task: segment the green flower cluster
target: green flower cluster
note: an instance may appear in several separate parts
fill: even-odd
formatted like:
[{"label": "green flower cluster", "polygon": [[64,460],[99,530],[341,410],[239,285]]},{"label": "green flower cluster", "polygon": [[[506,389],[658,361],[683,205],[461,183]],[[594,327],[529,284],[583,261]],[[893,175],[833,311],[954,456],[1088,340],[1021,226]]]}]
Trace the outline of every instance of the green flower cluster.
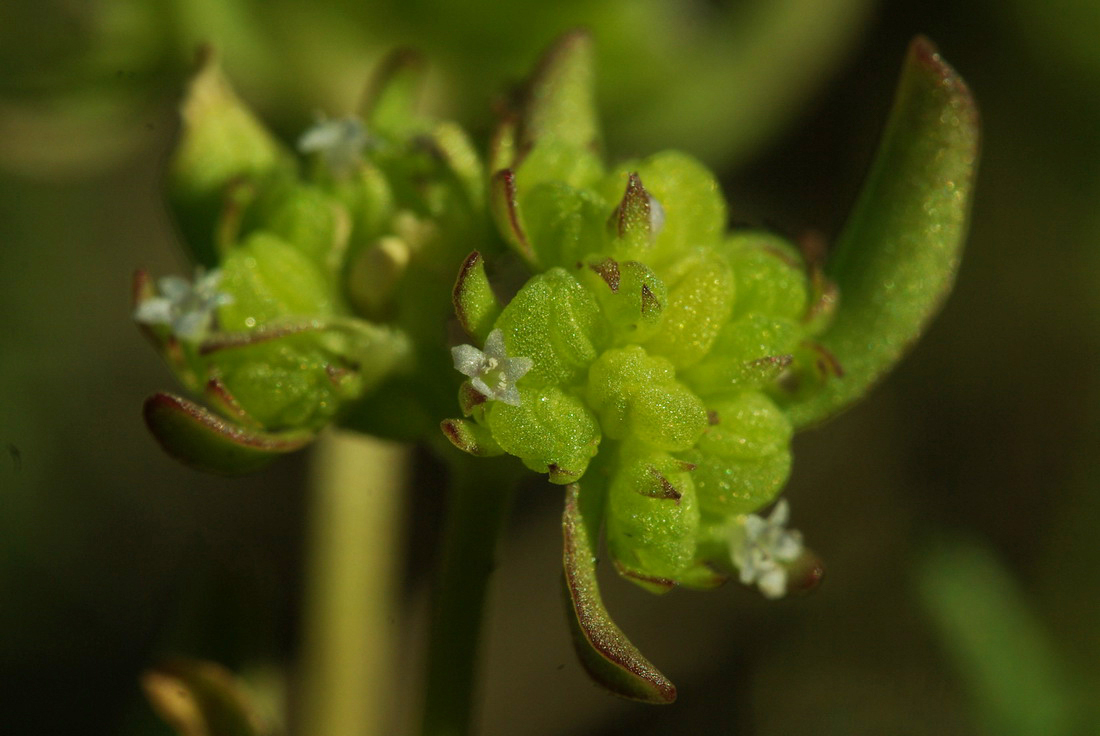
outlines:
[{"label": "green flower cluster", "polygon": [[590,675],[619,695],[655,703],[673,702],[677,691],[614,624],[600,597],[596,571],[601,529],[619,573],[650,591],[718,585],[732,572],[771,599],[818,582],[823,569],[798,532],[786,529],[790,507],[781,500],[766,517],[754,513],[774,499],[789,475],[792,433],[840,411],[864,394],[921,334],[951,288],[963,241],[978,150],[978,119],[966,86],[924,38],[912,43],[895,108],[864,190],[826,265],[820,245],[809,239],[800,248],[767,231],[726,231],[726,208],[713,175],[686,154],[667,152],[608,168],[600,155],[587,38],[566,36],[545,58],[511,116],[505,118],[490,150],[489,206],[501,236],[536,275],[517,289],[508,279],[509,269],[475,251],[461,268],[453,293],[456,316],[476,344],[453,348],[454,367],[468,378],[457,391],[463,417],[442,422],[443,433],[460,449],[477,456],[511,454],[566,488],[563,567],[577,653]]},{"label": "green flower cluster", "polygon": [[[146,422],[169,453],[197,467],[223,473],[247,472],[308,443],[331,421],[387,437],[451,444],[475,456],[510,455],[565,488],[563,567],[578,653],[593,676],[618,694],[653,702],[672,702],[676,688],[637,651],[610,618],[600,598],[595,569],[601,529],[620,573],[649,590],[717,585],[733,572],[771,598],[817,581],[821,568],[797,531],[785,529],[790,509],[781,500],[766,518],[755,513],[774,499],[789,476],[791,435],[851,405],[891,368],[924,330],[951,288],[964,239],[979,144],[977,111],[964,83],[923,38],[914,40],[876,164],[826,264],[814,242],[797,245],[764,230],[727,231],[727,209],[714,176],[688,155],[670,151],[609,167],[600,152],[590,40],[581,32],[560,39],[504,114],[484,164],[460,128],[416,114],[420,62],[401,53],[382,66],[360,115],[319,122],[297,141],[304,162],[276,140],[233,94],[213,58],[208,56],[184,104],[184,131],[169,174],[171,202],[199,268],[194,279],[135,277],[135,317],[190,391],[205,397],[213,412],[183,398],[159,393],[146,402]],[[454,408],[455,369],[462,418],[440,420]],[[460,345],[460,327],[474,344]]]},{"label": "green flower cluster", "polygon": [[[646,587],[664,589],[673,584],[714,585],[712,540],[728,538],[730,523],[770,502],[784,484],[789,473],[792,426],[782,408],[793,392],[804,393],[822,381],[825,351],[811,341],[827,324],[834,293],[794,246],[774,234],[756,231],[726,233],[727,211],[716,180],[701,164],[683,153],[667,152],[605,169],[589,138],[542,133],[496,179],[498,221],[506,238],[539,272],[500,310],[478,254],[469,259],[455,287],[459,318],[475,338],[503,340],[503,356],[528,359],[531,368],[514,382],[521,400],[514,405],[475,385],[481,378],[473,372],[458,392],[466,419],[446,420],[444,430],[457,446],[476,455],[512,454],[559,485],[579,481],[607,488],[607,541],[620,571]],[[729,552],[718,555],[728,568]],[[491,359],[481,369],[496,369]]]},{"label": "green flower cluster", "polygon": [[[417,435],[426,421],[411,430],[399,420],[382,422],[365,402],[385,380],[392,385],[388,397],[402,396],[402,387],[428,384],[446,371],[446,328],[435,315],[447,313],[454,266],[488,228],[481,161],[460,127],[419,118],[412,103],[421,65],[416,57],[399,53],[382,66],[361,115],[319,121],[298,140],[299,158],[276,139],[233,93],[213,54],[207,54],[183,106],[183,133],[170,170],[169,192],[174,214],[200,268],[192,285],[176,276],[155,281],[142,271],[135,279],[135,316],[190,392],[203,395],[216,414],[175,396],[157,395],[145,407],[152,430],[171,453],[192,464],[220,472],[244,472],[288,449],[296,449],[333,420],[392,435]],[[407,402],[430,405],[430,390]],[[207,443],[193,441],[205,431]]]}]

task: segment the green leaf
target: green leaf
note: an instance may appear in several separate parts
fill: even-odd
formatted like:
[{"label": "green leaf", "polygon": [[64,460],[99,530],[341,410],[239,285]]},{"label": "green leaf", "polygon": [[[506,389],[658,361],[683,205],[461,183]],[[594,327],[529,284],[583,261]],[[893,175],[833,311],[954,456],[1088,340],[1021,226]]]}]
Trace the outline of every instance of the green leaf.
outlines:
[{"label": "green leaf", "polygon": [[365,100],[361,107],[369,130],[400,137],[408,134],[422,125],[417,110],[426,72],[426,62],[418,52],[408,49],[397,49],[389,54],[378,66],[369,85]]},{"label": "green leaf", "polygon": [[532,358],[534,364],[526,380],[530,382],[569,384],[582,381],[589,366],[598,355],[603,336],[598,306],[593,296],[568,272],[560,268],[554,268],[530,279],[503,310],[495,326],[502,330],[509,355]]},{"label": "green leaf", "polygon": [[599,147],[599,127],[595,108],[592,40],[586,32],[577,30],[561,36],[543,57],[529,85],[522,123],[521,143],[526,147],[548,137],[554,138],[576,149],[595,150]]},{"label": "green leaf", "polygon": [[472,208],[479,211],[484,205],[485,195],[485,171],[481,160],[473,144],[461,126],[450,122],[440,122],[435,125],[431,138],[434,149],[454,176]]},{"label": "green leaf", "polygon": [[792,429],[785,414],[761,393],[750,391],[740,394],[728,395],[708,405],[708,428],[694,449],[680,456],[697,467],[692,475],[700,508],[709,518],[720,519],[755,511],[773,499],[787,481],[791,466],[790,444]]},{"label": "green leaf", "polygon": [[483,344],[501,311],[501,307],[492,289],[485,271],[484,260],[478,251],[474,251],[466,259],[461,268],[453,290],[453,302],[456,316],[465,331]]},{"label": "green leaf", "polygon": [[198,262],[213,268],[217,263],[216,227],[223,209],[227,187],[235,181],[261,177],[280,169],[293,170],[294,164],[289,154],[237,96],[222,72],[217,53],[205,48],[200,58],[200,67],[192,81],[181,109],[182,123],[181,138],[170,165],[168,194],[187,242]]},{"label": "green leaf", "polygon": [[144,414],[147,426],[166,452],[180,461],[197,469],[224,475],[242,475],[258,470],[281,455],[302,449],[314,439],[313,433],[301,431],[269,433],[239,426],[186,399],[163,393],[157,393],[145,401]]},{"label": "green leaf", "polygon": [[504,451],[494,439],[490,430],[471,421],[462,419],[446,419],[441,422],[440,427],[447,439],[457,448],[469,454],[479,457],[489,457],[501,455]]},{"label": "green leaf", "polygon": [[154,710],[181,736],[259,736],[270,731],[259,720],[248,698],[232,674],[219,665],[203,661],[179,659],[162,663],[142,674],[142,686]]},{"label": "green leaf", "polygon": [[225,258],[222,265],[223,278],[220,289],[233,296],[233,301],[221,307],[218,315],[222,328],[228,331],[249,330],[286,317],[317,318],[331,315],[334,310],[335,295],[322,270],[303,252],[286,241],[270,233],[257,231]]},{"label": "green leaf", "polygon": [[564,546],[563,561],[565,590],[572,609],[569,619],[576,651],[582,664],[596,682],[619,696],[654,704],[670,704],[676,700],[676,687],[645,658],[610,617],[601,599],[596,573],[596,548],[602,515],[603,497],[593,485],[583,495],[580,485],[572,484],[567,487],[563,524]]},{"label": "green leaf", "polygon": [[965,82],[948,66],[928,40],[918,36],[910,46],[893,111],[875,161],[859,199],[841,235],[825,271],[839,286],[840,302],[834,321],[819,341],[839,361],[844,373],[810,398],[787,407],[797,428],[820,421],[854,403],[902,357],[939,309],[953,285],[965,237],[979,150],[979,115]]},{"label": "green leaf", "polygon": [[1077,678],[1024,590],[990,549],[976,540],[949,537],[937,541],[918,562],[916,581],[921,604],[944,652],[965,685],[986,732],[1011,736],[1055,736],[1093,732],[1096,721],[1088,718],[1087,706],[1095,701],[1095,694]]},{"label": "green leaf", "polygon": [[518,206],[515,172],[510,169],[504,169],[497,172],[490,181],[489,196],[489,205],[491,214],[503,239],[533,267],[538,267],[538,259],[529,241],[524,222]]},{"label": "green leaf", "polygon": [[662,593],[670,589],[694,562],[700,515],[690,471],[694,468],[662,452],[654,452],[641,443],[633,443],[631,449],[623,448],[609,485],[607,507],[607,543],[620,574],[651,592]]},{"label": "green leaf", "polygon": [[299,184],[289,180],[274,186],[268,186],[245,216],[241,235],[245,237],[255,231],[263,231],[274,235],[309,258],[330,283],[335,283],[345,258],[352,223],[348,211],[337,199],[316,186]]},{"label": "green leaf", "polygon": [[495,440],[504,451],[520,458],[526,466],[537,472],[547,472],[551,483],[564,485],[580,478],[597,451],[601,438],[599,423],[594,415],[580,398],[555,386],[550,386],[540,389],[522,388],[523,401],[518,407],[500,402],[492,402],[485,412],[488,425]]},{"label": "green leaf", "polygon": [[735,294],[735,279],[729,264],[720,256],[711,255],[696,259],[678,281],[669,284],[668,295],[661,327],[646,343],[646,350],[664,356],[678,368],[685,368],[701,361],[710,350],[732,310]]},{"label": "green leaf", "polygon": [[538,261],[544,268],[553,265],[569,268],[604,245],[606,238],[603,221],[606,211],[606,204],[589,190],[575,188],[559,181],[547,181],[520,195],[522,218],[527,238]]}]

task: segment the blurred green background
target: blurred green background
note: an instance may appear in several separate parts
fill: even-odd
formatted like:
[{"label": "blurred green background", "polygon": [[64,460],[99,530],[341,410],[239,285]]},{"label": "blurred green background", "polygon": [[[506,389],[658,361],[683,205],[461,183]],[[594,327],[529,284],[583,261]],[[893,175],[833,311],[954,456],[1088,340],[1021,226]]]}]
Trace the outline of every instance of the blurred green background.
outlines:
[{"label": "blurred green background", "polygon": [[[0,734],[168,734],[140,695],[139,673],[165,653],[206,657],[291,690],[300,637],[307,457],[290,458],[258,476],[230,482],[193,473],[166,458],[143,429],[139,405],[152,390],[176,387],[129,320],[129,274],[140,265],[160,274],[189,271],[161,195],[162,174],[176,128],[175,109],[197,43],[217,42],[240,93],[289,141],[320,111],[349,112],[375,60],[398,44],[423,48],[435,65],[432,102],[485,139],[498,90],[519,78],[558,32],[586,23],[597,38],[606,140],[615,156],[679,146],[720,171],[735,222],[765,223],[792,236],[810,228],[835,237],[870,161],[907,43],[918,32],[929,36],[970,83],[983,111],[985,142],[971,237],[955,293],[932,329],[895,374],[854,411],[799,438],[790,491],[794,522],[829,565],[828,581],[812,596],[772,604],[736,585],[705,595],[681,590],[659,599],[608,576],[607,604],[631,638],[681,687],[678,704],[658,710],[610,698],[590,685],[572,656],[559,591],[561,493],[534,482],[520,494],[497,576],[485,657],[483,734],[1086,734],[1100,732],[1100,575],[1100,380],[1100,3],[1081,1],[629,0],[494,3],[243,0],[17,0],[0,6],[0,472]],[[402,659],[393,679],[392,733],[408,729],[424,624],[425,598],[442,510],[439,472],[425,455],[406,500],[401,604],[389,624]]]}]

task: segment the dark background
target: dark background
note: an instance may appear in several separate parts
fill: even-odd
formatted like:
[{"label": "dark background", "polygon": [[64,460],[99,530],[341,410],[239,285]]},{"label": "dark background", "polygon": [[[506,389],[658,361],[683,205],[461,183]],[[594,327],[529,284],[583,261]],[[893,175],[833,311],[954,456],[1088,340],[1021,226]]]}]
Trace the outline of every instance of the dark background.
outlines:
[{"label": "dark background", "polygon": [[[297,656],[307,457],[291,457],[255,477],[232,481],[201,476],[165,458],[144,430],[138,408],[150,391],[176,387],[129,320],[128,276],[137,265],[162,274],[189,270],[161,197],[162,172],[176,131],[175,108],[196,42],[216,40],[240,92],[288,141],[321,109],[344,112],[377,56],[401,42],[422,47],[438,64],[437,107],[481,134],[489,128],[488,106],[499,85],[518,78],[559,30],[588,22],[601,49],[602,108],[611,152],[620,155],[678,146],[720,171],[734,221],[766,224],[793,235],[810,228],[836,236],[871,159],[907,44],[917,32],[930,36],[970,84],[983,112],[984,146],[970,239],[954,295],[927,335],[892,376],[855,410],[796,439],[790,498],[794,523],[829,564],[828,581],[813,595],[772,604],[733,584],[708,595],[679,590],[659,599],[609,577],[605,596],[619,623],[681,689],[678,704],[657,710],[613,699],[591,686],[573,659],[560,600],[560,489],[533,484],[520,493],[498,571],[485,661],[484,734],[1087,734],[1100,728],[1092,693],[1100,686],[1100,544],[1100,400],[1096,370],[1100,342],[1100,3],[1065,0],[805,3],[786,22],[754,30],[766,2],[491,4],[328,2],[71,2],[6,2],[0,13],[0,725],[3,734],[165,734],[136,685],[141,671],[166,652],[209,658],[246,673],[277,671]],[[426,455],[405,504],[407,561],[399,620],[402,668],[395,676],[396,732],[405,728],[441,505],[438,471]],[[699,87],[681,107],[672,106],[676,81]]]}]

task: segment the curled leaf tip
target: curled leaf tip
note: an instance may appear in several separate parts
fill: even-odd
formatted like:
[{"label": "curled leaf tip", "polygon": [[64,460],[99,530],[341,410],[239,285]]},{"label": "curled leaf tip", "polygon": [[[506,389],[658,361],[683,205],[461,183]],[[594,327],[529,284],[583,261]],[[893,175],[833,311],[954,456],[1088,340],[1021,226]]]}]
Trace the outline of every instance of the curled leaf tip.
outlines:
[{"label": "curled leaf tip", "polygon": [[169,455],[197,469],[224,475],[242,475],[262,468],[280,455],[302,449],[314,439],[313,433],[301,431],[277,433],[266,432],[237,425],[184,398],[158,392],[145,401],[143,412],[146,424],[158,442]]},{"label": "curled leaf tip", "polygon": [[670,704],[676,700],[676,686],[645,658],[610,617],[602,601],[596,576],[596,543],[599,531],[599,504],[586,503],[582,512],[580,484],[567,485],[565,510],[563,515],[564,553],[564,585],[571,609],[569,619],[578,656],[582,664],[595,681],[616,695],[653,704]]},{"label": "curled leaf tip", "polygon": [[538,258],[528,239],[518,207],[515,174],[510,168],[496,172],[491,181],[490,207],[499,230],[507,242],[531,264],[535,264]]}]

